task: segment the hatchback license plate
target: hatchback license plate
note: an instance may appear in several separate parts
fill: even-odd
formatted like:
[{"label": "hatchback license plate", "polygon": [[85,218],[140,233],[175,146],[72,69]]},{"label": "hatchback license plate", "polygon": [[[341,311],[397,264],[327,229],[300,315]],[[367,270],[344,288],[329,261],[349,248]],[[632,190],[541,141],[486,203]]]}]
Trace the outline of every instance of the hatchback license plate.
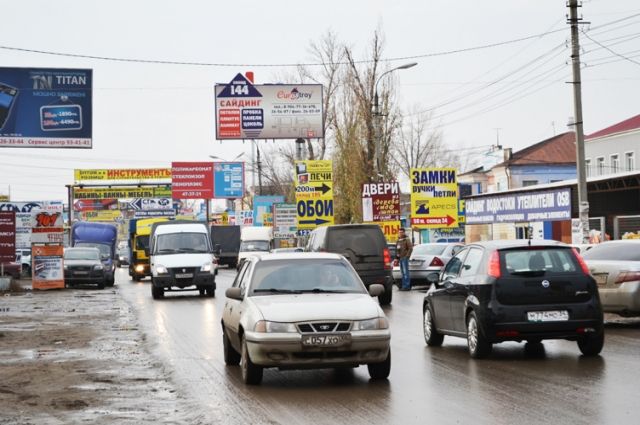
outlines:
[{"label": "hatchback license plate", "polygon": [[564,321],[569,321],[569,315],[568,311],[564,310],[560,310],[558,311],[536,311],[527,313],[528,321],[533,322],[541,322]]},{"label": "hatchback license plate", "polygon": [[331,347],[347,345],[351,342],[351,334],[343,334],[339,335],[331,334],[326,334],[324,335],[304,335],[302,338],[302,345],[306,347]]},{"label": "hatchback license plate", "polygon": [[188,278],[192,278],[193,276],[193,274],[191,273],[178,273],[180,274],[175,274],[175,278],[181,279]]}]

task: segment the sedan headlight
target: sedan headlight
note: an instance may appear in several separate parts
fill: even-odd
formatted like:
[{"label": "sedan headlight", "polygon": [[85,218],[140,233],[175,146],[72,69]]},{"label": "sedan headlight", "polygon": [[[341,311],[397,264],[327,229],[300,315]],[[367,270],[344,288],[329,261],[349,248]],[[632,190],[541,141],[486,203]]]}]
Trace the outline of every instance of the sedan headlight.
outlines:
[{"label": "sedan headlight", "polygon": [[157,275],[158,274],[167,274],[168,272],[167,268],[165,266],[161,265],[157,265],[156,268]]},{"label": "sedan headlight", "polygon": [[254,327],[254,331],[262,333],[293,333],[297,332],[296,326],[292,323],[288,323],[265,321],[258,321]]},{"label": "sedan headlight", "polygon": [[359,321],[354,322],[353,326],[353,330],[356,331],[377,330],[384,329],[388,329],[389,325],[387,319],[384,317],[379,317],[377,318]]},{"label": "sedan headlight", "polygon": [[212,267],[211,263],[206,263],[202,265],[200,271],[203,272],[211,272]]},{"label": "sedan headlight", "polygon": [[93,268],[95,270],[103,270],[104,268],[104,266],[102,265],[94,265]]}]

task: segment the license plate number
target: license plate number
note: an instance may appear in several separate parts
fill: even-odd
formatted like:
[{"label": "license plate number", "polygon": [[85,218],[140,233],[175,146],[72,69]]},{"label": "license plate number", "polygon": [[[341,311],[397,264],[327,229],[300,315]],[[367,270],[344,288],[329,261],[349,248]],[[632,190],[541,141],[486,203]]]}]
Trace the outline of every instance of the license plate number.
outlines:
[{"label": "license plate number", "polygon": [[308,347],[333,347],[345,345],[349,344],[351,341],[351,334],[345,334],[343,335],[306,335],[302,337],[302,345]]},{"label": "license plate number", "polygon": [[75,271],[74,274],[77,275],[87,275],[88,273],[88,271]]},{"label": "license plate number", "polygon": [[593,276],[598,286],[605,286],[607,283],[608,274],[606,273],[601,273],[597,274],[594,274]]},{"label": "license plate number", "polygon": [[191,273],[177,273],[179,274],[175,274],[175,277],[179,279],[188,278],[192,278],[193,276],[193,274]]},{"label": "license plate number", "polygon": [[568,311],[564,310],[560,310],[558,311],[541,311],[529,312],[527,313],[528,321],[533,322],[541,322],[564,321],[569,321],[569,315]]}]

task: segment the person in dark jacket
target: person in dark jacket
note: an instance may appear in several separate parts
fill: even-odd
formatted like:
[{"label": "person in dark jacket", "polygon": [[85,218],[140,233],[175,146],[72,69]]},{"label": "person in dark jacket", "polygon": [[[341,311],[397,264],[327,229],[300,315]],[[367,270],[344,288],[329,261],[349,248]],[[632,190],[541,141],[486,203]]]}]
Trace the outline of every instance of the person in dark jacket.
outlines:
[{"label": "person in dark jacket", "polygon": [[397,250],[397,256],[399,260],[399,263],[402,276],[402,281],[400,290],[407,291],[411,289],[410,277],[409,270],[409,259],[411,255],[413,247],[412,243],[406,235],[404,229],[400,228],[398,233]]}]

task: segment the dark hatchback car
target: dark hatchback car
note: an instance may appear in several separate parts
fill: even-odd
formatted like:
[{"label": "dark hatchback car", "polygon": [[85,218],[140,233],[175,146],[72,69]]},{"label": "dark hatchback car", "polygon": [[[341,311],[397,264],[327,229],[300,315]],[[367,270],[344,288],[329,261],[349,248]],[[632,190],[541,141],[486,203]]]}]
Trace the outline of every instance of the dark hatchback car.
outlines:
[{"label": "dark hatchback car", "polygon": [[74,247],[64,249],[64,277],[66,286],[72,286],[76,284],[97,284],[99,289],[103,289],[109,282],[101,257],[99,249],[92,247]]},{"label": "dark hatchback car", "polygon": [[445,335],[466,338],[470,355],[474,358],[486,357],[492,351],[492,344],[507,341],[526,341],[531,344],[539,344],[542,339],[566,339],[576,341],[581,352],[587,356],[599,355],[604,343],[603,314],[596,283],[579,254],[569,246],[553,241],[511,241],[481,242],[468,245],[451,259],[441,274],[439,280],[425,296],[423,306],[423,323],[425,342],[430,346],[440,346]]},{"label": "dark hatchback car", "polygon": [[391,276],[392,264],[392,258],[385,238],[380,226],[372,224],[351,224],[347,225],[335,225],[319,227],[311,232],[306,247],[306,251],[313,252],[327,252],[341,254],[350,262],[367,288],[372,284],[382,284],[385,288],[385,292],[378,297],[380,305],[389,305],[392,300],[392,280]]}]

